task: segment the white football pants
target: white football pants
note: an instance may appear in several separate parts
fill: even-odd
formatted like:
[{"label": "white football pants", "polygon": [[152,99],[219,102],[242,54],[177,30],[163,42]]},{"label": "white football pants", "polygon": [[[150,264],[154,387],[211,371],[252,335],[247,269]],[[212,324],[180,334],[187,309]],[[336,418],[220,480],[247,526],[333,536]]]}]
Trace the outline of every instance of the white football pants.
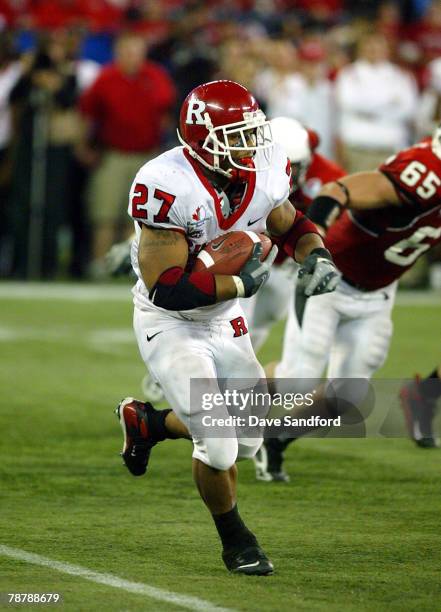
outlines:
[{"label": "white football pants", "polygon": [[294,311],[294,297],[289,307],[287,324],[285,330],[282,361],[276,366],[275,377],[300,379],[311,378],[320,378],[327,367],[327,378],[371,378],[374,373],[385,361],[389,348],[392,331],[391,311],[394,303],[397,283],[392,284],[380,290],[365,292],[356,289],[341,280],[334,292],[309,298],[306,305],[302,326],[300,330]]},{"label": "white football pants", "polygon": [[[202,413],[202,405],[190,406],[190,381],[192,377],[208,379],[206,393],[219,393],[218,378],[263,380],[265,376],[263,369],[257,360],[252,347],[249,334],[239,335],[230,321],[244,320],[244,314],[237,300],[232,305],[221,317],[209,318],[205,320],[190,320],[186,313],[186,318],[180,318],[176,312],[173,317],[164,311],[143,310],[135,305],[134,312],[134,328],[141,356],[149,370],[162,387],[166,399],[175,413],[191,432],[191,419]],[[260,447],[262,441],[262,437],[241,437],[233,427],[231,437],[217,438],[209,436],[193,438],[194,449],[193,456],[211,467],[221,470],[227,470],[239,459],[252,458]],[[216,415],[228,416],[227,408],[221,405],[216,408]]]},{"label": "white football pants", "polygon": [[279,266],[273,266],[269,277],[267,281],[253,297],[241,299],[240,301],[248,322],[251,339],[256,354],[265,342],[274,324],[279,321],[286,318],[291,297],[294,291],[294,279],[298,271],[298,267],[294,261],[288,260]]}]

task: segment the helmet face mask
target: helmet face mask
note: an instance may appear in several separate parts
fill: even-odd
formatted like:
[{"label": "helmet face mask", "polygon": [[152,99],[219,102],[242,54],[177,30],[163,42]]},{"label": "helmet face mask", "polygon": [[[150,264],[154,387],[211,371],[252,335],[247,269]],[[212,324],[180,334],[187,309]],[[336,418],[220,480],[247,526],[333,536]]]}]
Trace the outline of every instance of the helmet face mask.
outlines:
[{"label": "helmet face mask", "polygon": [[[233,168],[253,172],[266,169],[270,166],[273,143],[270,124],[252,96],[244,87],[231,81],[216,81],[195,88],[187,97],[181,109],[179,139],[191,155],[210,170],[230,177]],[[256,168],[249,162],[258,151],[263,151],[267,165]]]},{"label": "helmet face mask", "polygon": [[[203,149],[214,156],[224,157],[230,166],[243,170],[256,171],[256,169],[244,164],[239,163],[242,158],[252,158],[260,150],[264,150],[268,153],[272,150],[273,144],[270,124],[263,113],[260,109],[254,112],[244,113],[244,121],[234,123],[216,127],[208,126],[208,134],[202,146]],[[267,159],[268,167],[270,162],[270,155]]]}]

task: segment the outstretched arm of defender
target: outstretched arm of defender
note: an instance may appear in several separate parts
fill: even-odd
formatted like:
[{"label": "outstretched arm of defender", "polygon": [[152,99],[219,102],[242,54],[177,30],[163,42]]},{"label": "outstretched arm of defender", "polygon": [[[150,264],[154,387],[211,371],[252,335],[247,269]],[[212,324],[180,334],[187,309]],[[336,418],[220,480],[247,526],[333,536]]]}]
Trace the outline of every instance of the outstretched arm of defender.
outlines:
[{"label": "outstretched arm of defender", "polygon": [[318,226],[327,230],[338,217],[344,208],[356,210],[370,210],[392,206],[400,206],[402,203],[392,182],[380,170],[370,172],[361,172],[341,178],[337,181],[325,184],[307,211],[307,216]]}]

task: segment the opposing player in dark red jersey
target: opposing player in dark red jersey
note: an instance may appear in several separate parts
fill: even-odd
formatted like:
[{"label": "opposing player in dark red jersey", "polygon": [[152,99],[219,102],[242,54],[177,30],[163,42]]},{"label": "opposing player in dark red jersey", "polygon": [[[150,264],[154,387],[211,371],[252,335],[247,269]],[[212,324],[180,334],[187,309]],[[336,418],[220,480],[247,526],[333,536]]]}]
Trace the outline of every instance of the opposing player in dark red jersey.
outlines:
[{"label": "opposing player in dark red jersey", "polygon": [[[338,165],[319,154],[316,149],[319,144],[319,136],[313,131],[306,128],[293,118],[278,117],[271,121],[271,128],[274,140],[284,148],[290,161],[291,171],[292,191],[289,198],[295,205],[298,210],[304,212],[318,194],[323,184],[336,180],[345,175],[344,170]],[[260,349],[266,340],[274,323],[286,318],[293,293],[293,285],[298,267],[283,249],[279,248],[279,252],[267,283],[252,299],[242,300],[242,307],[246,315],[253,345],[256,352]]]},{"label": "opposing player in dark red jersey", "polygon": [[[307,216],[326,233],[325,242],[342,276],[335,292],[307,302],[300,330],[292,308],[289,313],[285,335],[283,356],[275,371],[277,377],[300,379],[316,379],[321,377],[326,368],[329,379],[358,378],[369,379],[386,359],[392,334],[391,312],[394,302],[398,279],[424,253],[441,241],[441,125],[432,138],[401,151],[387,160],[376,171],[355,173],[325,185],[308,209]],[[282,453],[291,440],[276,439],[272,444],[272,456],[265,480],[286,480],[282,468]],[[414,410],[409,413],[411,420],[409,427],[413,440],[425,436],[424,414]]]}]

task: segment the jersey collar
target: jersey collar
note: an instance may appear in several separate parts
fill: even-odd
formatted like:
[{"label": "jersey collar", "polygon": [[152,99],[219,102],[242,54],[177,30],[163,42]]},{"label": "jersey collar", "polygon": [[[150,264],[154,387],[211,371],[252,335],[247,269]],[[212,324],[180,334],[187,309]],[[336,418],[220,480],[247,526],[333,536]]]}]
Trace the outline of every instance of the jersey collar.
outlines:
[{"label": "jersey collar", "polygon": [[190,155],[185,148],[183,151],[185,157],[192,167],[201,182],[213,199],[215,207],[216,215],[219,227],[224,230],[230,229],[242,215],[247,208],[254,194],[256,182],[256,172],[249,172],[248,174],[245,191],[240,205],[234,213],[227,218],[223,217],[222,210],[221,201],[213,186],[202,171],[200,165]]}]

